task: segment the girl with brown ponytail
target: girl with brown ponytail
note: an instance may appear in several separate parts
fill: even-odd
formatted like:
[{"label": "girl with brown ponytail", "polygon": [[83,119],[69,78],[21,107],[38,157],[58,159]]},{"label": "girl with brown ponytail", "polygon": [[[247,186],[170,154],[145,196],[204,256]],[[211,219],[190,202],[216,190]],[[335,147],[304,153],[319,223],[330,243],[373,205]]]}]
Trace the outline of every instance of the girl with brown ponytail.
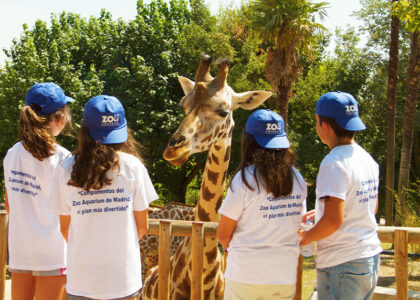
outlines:
[{"label": "girl with brown ponytail", "polygon": [[51,181],[58,166],[71,153],[56,143],[55,137],[63,131],[71,131],[71,116],[70,109],[67,103],[75,101],[71,98],[66,96],[61,88],[53,83],[38,83],[30,88],[25,99],[25,106],[21,109],[18,130],[19,142],[9,149],[3,163],[6,188],[6,208],[9,214],[9,270],[12,275],[12,299],[16,300],[39,299],[60,299],[66,280],[66,244],[59,230],[59,216],[48,209],[51,202],[56,200],[51,198]]}]

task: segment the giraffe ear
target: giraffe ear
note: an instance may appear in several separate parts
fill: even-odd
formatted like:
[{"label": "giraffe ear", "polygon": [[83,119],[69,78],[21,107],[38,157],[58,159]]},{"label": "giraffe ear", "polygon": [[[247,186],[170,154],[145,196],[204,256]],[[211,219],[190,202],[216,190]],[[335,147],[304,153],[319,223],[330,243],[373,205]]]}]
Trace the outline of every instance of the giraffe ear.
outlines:
[{"label": "giraffe ear", "polygon": [[270,97],[271,97],[273,93],[272,92],[264,91],[249,91],[251,92],[238,93],[234,93],[232,97],[232,110],[234,110],[240,107],[243,109],[247,110],[251,110],[259,106],[263,103]]},{"label": "giraffe ear", "polygon": [[189,94],[193,89],[195,83],[187,78],[182,76],[178,76],[178,79],[180,83],[185,95]]}]

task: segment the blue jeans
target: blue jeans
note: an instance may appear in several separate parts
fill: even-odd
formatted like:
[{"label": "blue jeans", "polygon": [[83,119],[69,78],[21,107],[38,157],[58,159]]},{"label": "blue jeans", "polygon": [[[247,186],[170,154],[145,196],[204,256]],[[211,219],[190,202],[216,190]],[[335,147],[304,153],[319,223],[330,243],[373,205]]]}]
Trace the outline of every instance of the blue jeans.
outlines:
[{"label": "blue jeans", "polygon": [[379,254],[372,257],[353,260],[336,266],[317,269],[317,283],[318,299],[323,300],[370,300],[374,292],[378,278],[379,268],[379,263],[380,259]]}]

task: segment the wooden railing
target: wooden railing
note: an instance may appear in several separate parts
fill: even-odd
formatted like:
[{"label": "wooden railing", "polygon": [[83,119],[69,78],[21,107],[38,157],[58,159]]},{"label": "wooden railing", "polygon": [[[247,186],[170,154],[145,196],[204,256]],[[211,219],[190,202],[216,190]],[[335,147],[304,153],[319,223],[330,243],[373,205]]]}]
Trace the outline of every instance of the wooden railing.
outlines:
[{"label": "wooden railing", "polygon": [[204,236],[216,238],[216,231],[218,223],[214,222],[201,222],[179,221],[161,220],[149,219],[149,229],[147,234],[159,235],[159,247],[158,251],[159,259],[158,300],[169,300],[170,257],[171,235],[178,236],[191,236],[191,242],[192,276],[191,285],[191,299],[203,299],[203,252]]},{"label": "wooden railing", "polygon": [[[202,276],[203,272],[203,247],[204,237],[216,237],[217,222],[195,222],[163,220],[149,219],[149,229],[147,234],[155,235],[159,235],[159,283],[158,300],[169,300],[170,276],[170,251],[171,235],[178,236],[191,236],[192,252],[191,254],[192,262],[191,300],[203,300],[203,281]],[[377,232],[382,243],[394,243],[397,300],[403,300],[408,299],[408,244],[420,244],[420,228],[402,227],[380,227]],[[0,211],[0,300],[5,300],[6,263],[7,251],[7,230],[8,216],[5,211]],[[295,299],[300,300],[302,285],[303,260],[300,256],[299,263]]]},{"label": "wooden railing", "polygon": [[394,243],[394,261],[396,282],[397,300],[404,300],[408,299],[408,244],[420,244],[420,228],[408,227],[384,227],[380,226],[378,230],[378,235],[382,243]]}]

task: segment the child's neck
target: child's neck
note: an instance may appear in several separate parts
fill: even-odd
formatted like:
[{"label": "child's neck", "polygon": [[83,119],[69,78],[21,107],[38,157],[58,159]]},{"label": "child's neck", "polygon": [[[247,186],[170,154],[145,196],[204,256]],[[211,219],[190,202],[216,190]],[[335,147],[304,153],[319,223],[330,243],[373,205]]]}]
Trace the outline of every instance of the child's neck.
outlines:
[{"label": "child's neck", "polygon": [[355,142],[354,139],[355,138],[339,137],[334,136],[327,144],[327,145],[329,148],[331,150],[336,147],[345,145],[349,145]]}]

